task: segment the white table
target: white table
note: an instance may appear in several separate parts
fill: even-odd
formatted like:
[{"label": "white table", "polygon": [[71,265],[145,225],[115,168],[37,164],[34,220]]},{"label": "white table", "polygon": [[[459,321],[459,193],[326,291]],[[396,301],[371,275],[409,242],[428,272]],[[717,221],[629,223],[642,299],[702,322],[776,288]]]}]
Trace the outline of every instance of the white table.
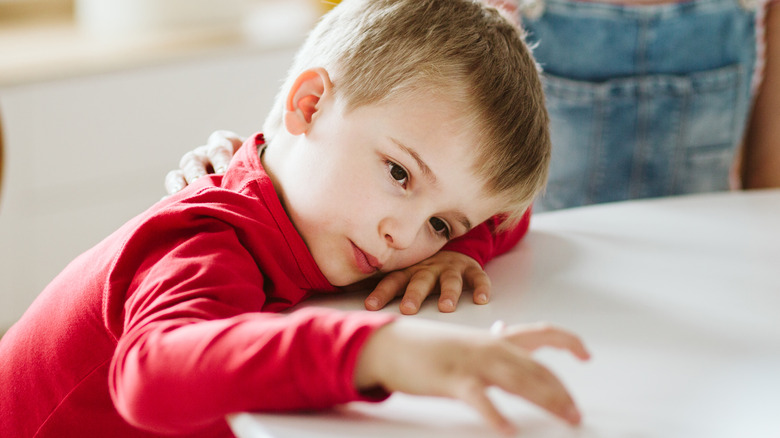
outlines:
[{"label": "white table", "polygon": [[[521,399],[496,391],[492,395],[502,411],[518,425],[521,437],[683,437],[687,438],[780,437],[780,190],[694,196],[601,205],[535,215],[531,233],[517,248],[487,265],[495,288],[492,303],[478,307],[465,297],[454,314],[439,314],[434,300],[428,300],[418,317],[488,328],[498,318],[510,323],[545,320],[571,329],[583,337],[594,358],[583,364],[566,354],[546,349],[536,356],[558,374],[572,392],[585,417],[582,427],[572,429]],[[484,437],[497,435],[471,409],[457,401],[397,394],[381,404],[354,403],[323,413],[278,415],[238,414],[229,419],[236,434],[242,438],[293,437]],[[352,295],[334,299],[320,299],[310,304],[361,310],[363,297]],[[398,312],[396,302],[387,311]]]}]

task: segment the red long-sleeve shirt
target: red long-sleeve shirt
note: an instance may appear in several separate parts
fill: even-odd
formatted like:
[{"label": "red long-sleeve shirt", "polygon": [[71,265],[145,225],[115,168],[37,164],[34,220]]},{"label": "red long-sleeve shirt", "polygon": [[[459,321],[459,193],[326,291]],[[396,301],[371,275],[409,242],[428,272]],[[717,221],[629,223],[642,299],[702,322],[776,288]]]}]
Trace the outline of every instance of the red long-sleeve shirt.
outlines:
[{"label": "red long-sleeve shirt", "polygon": [[[78,437],[91,436],[136,437],[178,434],[189,436],[231,436],[223,417],[237,411],[269,411],[323,408],[346,402],[371,399],[354,389],[353,373],[359,351],[371,332],[395,318],[387,313],[347,312],[317,308],[278,314],[313,294],[337,291],[325,279],[285,213],[256,153],[262,137],[257,135],[241,148],[224,176],[203,177],[185,191],[153,206],[71,263],[45,290],[0,342],[0,437]],[[487,224],[476,228],[473,235],[451,245],[482,262],[510,247],[524,234],[528,222],[494,239]]]}]

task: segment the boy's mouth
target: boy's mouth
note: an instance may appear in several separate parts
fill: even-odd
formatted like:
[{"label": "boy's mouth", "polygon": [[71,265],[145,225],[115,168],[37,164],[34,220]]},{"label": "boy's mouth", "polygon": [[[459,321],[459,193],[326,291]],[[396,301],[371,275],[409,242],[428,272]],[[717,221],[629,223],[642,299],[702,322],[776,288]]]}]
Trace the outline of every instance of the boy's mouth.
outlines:
[{"label": "boy's mouth", "polygon": [[359,270],[365,274],[372,274],[381,269],[383,265],[376,258],[357,247],[354,243],[350,241],[352,247],[355,260],[357,266]]}]

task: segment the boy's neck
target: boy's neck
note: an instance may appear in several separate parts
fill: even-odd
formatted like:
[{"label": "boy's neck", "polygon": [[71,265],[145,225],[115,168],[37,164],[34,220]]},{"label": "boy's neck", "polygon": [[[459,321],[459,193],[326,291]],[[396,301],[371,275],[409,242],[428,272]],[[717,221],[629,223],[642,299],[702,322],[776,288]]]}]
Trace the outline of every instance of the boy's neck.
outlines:
[{"label": "boy's neck", "polygon": [[279,147],[278,135],[277,134],[275,141],[271,139],[266,139],[266,143],[258,150],[259,157],[262,165],[266,173],[269,177],[274,187],[276,194],[285,210],[287,209],[285,199],[283,187],[277,175],[278,170],[281,168],[280,163],[283,163],[284,158],[282,153],[283,147]]}]

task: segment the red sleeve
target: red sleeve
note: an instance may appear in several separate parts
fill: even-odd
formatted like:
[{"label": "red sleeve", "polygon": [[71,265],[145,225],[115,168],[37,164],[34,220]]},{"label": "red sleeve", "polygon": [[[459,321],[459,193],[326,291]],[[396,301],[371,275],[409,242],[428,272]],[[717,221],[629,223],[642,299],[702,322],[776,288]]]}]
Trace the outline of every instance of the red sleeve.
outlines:
[{"label": "red sleeve", "polygon": [[493,258],[510,250],[525,236],[529,228],[532,208],[528,208],[516,226],[510,229],[501,231],[496,231],[502,222],[501,216],[494,216],[471,230],[466,234],[449,242],[442,250],[455,251],[474,258],[484,269],[485,264]]},{"label": "red sleeve", "polygon": [[[122,325],[109,376],[109,386],[113,402],[121,415],[131,424],[159,434],[185,433],[223,421],[226,414],[241,411],[270,411],[325,408],[338,404],[367,398],[354,389],[353,376],[358,354],[367,338],[378,328],[394,319],[393,315],[362,312],[351,313],[319,308],[305,309],[284,315],[259,311],[270,299],[263,291],[264,277],[231,228],[214,220],[188,236],[154,233],[163,242],[150,251],[147,243],[134,249],[132,243],[122,251],[127,256],[116,263],[110,280],[108,295],[114,294],[114,286],[127,291],[115,322]],[[144,259],[141,263],[124,261],[134,258]],[[110,302],[105,306],[110,314],[112,306]],[[143,248],[145,257],[137,256]]]}]

